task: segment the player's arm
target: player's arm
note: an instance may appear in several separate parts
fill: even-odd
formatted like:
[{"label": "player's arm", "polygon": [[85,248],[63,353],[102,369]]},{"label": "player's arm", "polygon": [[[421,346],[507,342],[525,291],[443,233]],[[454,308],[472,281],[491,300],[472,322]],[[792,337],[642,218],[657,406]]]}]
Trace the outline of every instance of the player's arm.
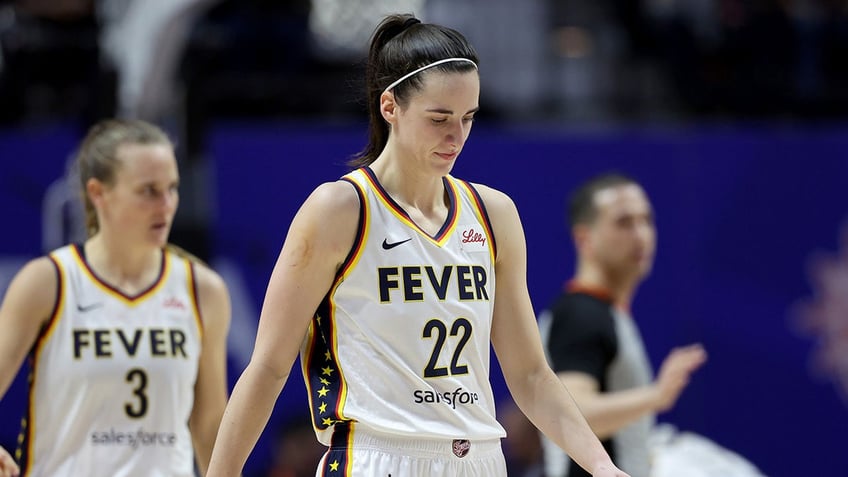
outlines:
[{"label": "player's arm", "polygon": [[[14,277],[7,290],[0,309],[0,354],[0,394],[1,401],[18,371],[27,353],[31,348],[41,329],[50,317],[57,300],[58,279],[56,266],[45,256],[27,263]],[[0,477],[12,477],[18,475],[19,469],[9,453],[0,447]]]},{"label": "player's arm", "polygon": [[337,269],[349,252],[353,244],[359,217],[359,197],[351,184],[341,181],[320,185],[304,203],[293,220],[267,287],[252,358],[236,384],[222,420],[207,476],[230,477],[239,473],[268,420],[276,400],[288,377],[315,310],[332,285]]},{"label": "player's arm", "polygon": [[226,341],[230,323],[231,314],[230,297],[225,283],[218,274],[196,262],[194,266],[199,308],[203,326],[203,335],[193,407],[189,422],[195,451],[195,457],[202,476],[206,474],[220,421],[227,403],[227,381],[226,377],[227,365]]},{"label": "player's arm", "polygon": [[0,477],[17,477],[20,471],[18,466],[14,460],[8,452],[0,446]]},{"label": "player's arm", "polygon": [[495,304],[492,331],[492,343],[509,389],[516,403],[534,425],[570,455],[582,467],[596,476],[626,476],[614,466],[605,450],[584,419],[573,399],[546,362],[526,283],[526,247],[522,226],[514,203],[506,195],[483,186],[477,186],[489,214],[497,243]]},{"label": "player's arm", "polygon": [[31,261],[22,268],[13,279],[8,288],[0,308],[0,363],[0,400],[4,396],[20,367],[26,355],[34,343],[42,327],[50,317],[57,300],[58,277],[56,267],[48,257],[42,257]]}]

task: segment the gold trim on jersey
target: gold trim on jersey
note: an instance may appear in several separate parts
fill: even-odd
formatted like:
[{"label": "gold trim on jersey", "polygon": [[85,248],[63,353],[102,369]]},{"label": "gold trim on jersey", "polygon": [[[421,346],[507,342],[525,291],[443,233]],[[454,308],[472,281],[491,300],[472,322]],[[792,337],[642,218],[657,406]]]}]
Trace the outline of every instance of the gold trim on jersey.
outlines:
[{"label": "gold trim on jersey", "polygon": [[344,470],[345,474],[344,473],[345,477],[353,477],[353,465],[354,457],[353,459],[354,443],[354,435],[356,431],[356,421],[350,421],[349,426],[348,437],[347,435],[346,464],[347,464]]},{"label": "gold trim on jersey", "polygon": [[41,342],[47,341],[54,330],[64,310],[66,293],[66,276],[65,271],[60,261],[51,255],[47,256],[57,269],[57,301],[54,307],[52,314],[39,338],[37,345],[41,345]]},{"label": "gold trim on jersey", "polygon": [[450,222],[442,225],[439,232],[439,238],[433,237],[412,220],[407,214],[387,193],[372,175],[360,169],[358,171],[368,184],[373,191],[375,196],[394,216],[434,244],[441,247],[450,239],[457,226],[459,216],[461,215],[461,203],[456,185],[450,180],[444,181],[450,188],[449,194],[452,198],[452,202],[453,214],[449,209],[447,218]]},{"label": "gold trim on jersey", "polygon": [[202,316],[200,309],[198,295],[197,282],[195,276],[195,268],[193,263],[189,258],[181,257],[185,264],[186,268],[186,273],[188,290],[188,294],[191,300],[195,321],[198,331],[200,341],[202,342],[204,332],[204,328]]},{"label": "gold trim on jersey", "polygon": [[486,213],[484,213],[482,199],[470,185],[470,184],[463,180],[450,178],[454,181],[458,182],[467,193],[470,201],[474,206],[472,207],[475,215],[486,231],[489,237],[488,244],[491,261],[494,267],[496,258],[494,234],[490,222]]},{"label": "gold trim on jersey", "polygon": [[[40,356],[45,346],[56,327],[64,311],[67,290],[66,285],[67,278],[60,260],[51,253],[48,258],[56,268],[57,280],[56,301],[49,319],[37,339],[33,348],[31,369],[28,381],[28,400],[27,413],[24,424],[25,428],[19,437],[24,439],[27,448],[26,452],[25,475],[29,475],[33,466],[35,438],[35,431],[34,427],[35,421],[35,383],[37,379],[38,367]],[[24,443],[18,442],[19,447]]]},{"label": "gold trim on jersey", "polygon": [[[315,313],[310,324],[305,347],[300,359],[314,427],[321,431],[333,426],[336,422],[349,420],[342,412],[347,396],[347,382],[337,360],[338,350],[338,340],[333,313],[336,309],[332,298],[336,290],[354,268],[362,256],[370,231],[370,210],[364,187],[352,177],[354,173],[349,173],[340,179],[352,184],[357,192],[360,208],[360,214],[356,235],[350,251],[338,270],[331,286]],[[329,390],[333,390],[334,400],[322,400],[318,406],[316,401],[320,391],[326,395]],[[319,368],[329,376],[319,375],[319,381],[322,385],[320,389],[311,382]],[[332,406],[332,413],[327,413],[327,403]],[[318,359],[323,359],[320,364],[326,368],[316,365]],[[333,416],[321,419],[320,415]],[[336,377],[331,376],[333,372],[337,373]]]},{"label": "gold trim on jersey", "polygon": [[167,281],[169,275],[171,264],[171,259],[170,254],[164,249],[161,250],[162,256],[160,272],[156,281],[149,287],[136,295],[130,296],[111,285],[96,275],[87,262],[82,256],[78,246],[73,244],[71,247],[71,255],[86,277],[101,290],[110,295],[120,300],[127,305],[132,307],[141,303],[161,289]]},{"label": "gold trim on jersey", "polygon": [[[370,230],[370,217],[371,215],[367,198],[366,192],[360,183],[354,180],[350,177],[354,173],[350,173],[342,178],[356,187],[361,205],[362,216],[358,222],[363,225],[357,236],[350,254],[347,260],[339,270],[335,281],[340,282],[358,262],[361,256],[367,242]],[[334,284],[332,290],[338,285]]]}]

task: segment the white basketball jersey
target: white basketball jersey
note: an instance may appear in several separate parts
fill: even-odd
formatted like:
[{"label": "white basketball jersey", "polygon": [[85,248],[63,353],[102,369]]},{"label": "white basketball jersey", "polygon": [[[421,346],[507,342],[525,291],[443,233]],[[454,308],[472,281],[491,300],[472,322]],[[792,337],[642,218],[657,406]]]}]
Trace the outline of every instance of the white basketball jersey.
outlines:
[{"label": "white basketball jersey", "polygon": [[85,262],[81,247],[70,245],[49,254],[58,271],[59,281],[57,302],[52,318],[42,331],[31,353],[30,397],[21,455],[25,475],[37,477],[120,476],[193,476],[193,449],[188,427],[201,348],[201,327],[191,262],[170,252],[163,253],[160,276],[150,288],[134,296],[128,296],[98,278]]},{"label": "white basketball jersey", "polygon": [[491,322],[493,313],[495,282],[494,267],[495,245],[491,227],[480,197],[470,184],[447,176],[443,182],[451,204],[443,228],[433,236],[419,228],[385,191],[367,166],[342,178],[354,185],[360,197],[360,220],[356,240],[330,290],[316,312],[300,356],[314,423],[320,441],[328,445],[348,440],[354,426],[400,436],[443,439],[494,439],[506,435],[495,417],[495,407],[489,379]]}]

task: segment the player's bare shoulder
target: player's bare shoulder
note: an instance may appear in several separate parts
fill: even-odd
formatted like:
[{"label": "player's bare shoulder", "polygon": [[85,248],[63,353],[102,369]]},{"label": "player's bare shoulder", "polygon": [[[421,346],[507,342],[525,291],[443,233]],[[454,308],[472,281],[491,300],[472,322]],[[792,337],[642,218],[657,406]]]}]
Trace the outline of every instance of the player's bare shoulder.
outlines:
[{"label": "player's bare shoulder", "polygon": [[319,213],[326,214],[333,216],[348,216],[352,214],[358,215],[360,204],[360,200],[355,186],[348,181],[340,180],[339,181],[327,182],[320,185],[314,190],[305,203],[304,207],[308,205]]},{"label": "player's bare shoulder", "polygon": [[502,216],[507,215],[511,215],[516,213],[516,207],[513,200],[506,194],[501,191],[485,185],[476,183],[472,183],[472,185],[479,194],[490,217],[494,221],[500,221]]},{"label": "player's bare shoulder", "polygon": [[359,224],[362,204],[356,186],[346,181],[340,180],[333,182],[329,182],[319,185],[306,200],[297,214],[290,230],[290,236],[300,236],[307,239],[315,248],[323,253],[334,255],[339,254],[342,258],[347,255],[353,243]]},{"label": "player's bare shoulder", "polygon": [[214,270],[204,263],[197,261],[193,261],[194,270],[199,292],[208,292],[214,294],[218,294],[227,293],[227,287],[222,277]]},{"label": "player's bare shoulder", "polygon": [[28,302],[27,309],[46,320],[55,304],[58,296],[60,280],[58,265],[48,256],[42,256],[31,260],[16,274],[8,288],[6,299],[8,301],[24,299]]},{"label": "player's bare shoulder", "polygon": [[49,256],[42,256],[28,262],[14,277],[7,290],[0,307],[0,325],[16,330],[27,337],[27,345],[31,344],[28,337],[34,337],[37,332],[51,317],[60,297],[60,279],[59,268]]},{"label": "player's bare shoulder", "polygon": [[[230,300],[228,288],[223,278],[214,270],[205,264],[197,260],[192,260],[197,290],[198,299],[204,321],[206,325],[214,324],[223,325],[229,322],[230,316]],[[218,323],[209,323],[210,319]]]}]

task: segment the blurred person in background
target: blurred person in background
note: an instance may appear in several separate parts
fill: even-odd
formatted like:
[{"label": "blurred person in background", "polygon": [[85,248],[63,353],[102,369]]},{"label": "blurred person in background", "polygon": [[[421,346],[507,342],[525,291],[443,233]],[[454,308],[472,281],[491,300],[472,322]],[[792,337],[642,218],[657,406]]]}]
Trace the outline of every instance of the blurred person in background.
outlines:
[{"label": "blurred person in background", "polygon": [[58,477],[134,475],[194,477],[196,466],[204,475],[227,398],[226,341],[230,318],[229,291],[219,275],[183,250],[167,243],[178,200],[179,177],[172,143],[160,128],[142,121],[106,120],[92,126],[79,148],[77,163],[86,212],[89,237],[84,243],[66,245],[26,264],[10,283],[0,310],[0,399],[6,392],[25,357],[30,365],[30,406],[22,426],[20,446],[14,458],[0,447],[0,476]]},{"label": "blurred person in background", "polygon": [[157,121],[170,118],[181,110],[175,105],[178,101],[177,69],[187,45],[191,28],[199,17],[209,8],[221,0],[97,0],[98,20],[103,24],[100,41],[104,55],[114,67],[118,75],[117,96],[117,116]]},{"label": "blurred person in background", "polygon": [[[540,317],[539,322],[552,367],[569,390],[592,428],[621,467],[634,477],[648,477],[650,473],[649,437],[655,424],[655,414],[672,408],[689,382],[691,376],[706,360],[706,353],[702,346],[695,344],[673,350],[664,361],[655,380],[639,329],[630,312],[630,306],[638,286],[652,268],[656,244],[656,232],[652,206],[642,187],[631,178],[617,174],[603,174],[582,184],[570,198],[568,217],[577,257],[576,274],[567,284],[562,294]],[[545,470],[548,477],[571,477],[588,475],[547,439],[543,439],[545,450]]]}]

